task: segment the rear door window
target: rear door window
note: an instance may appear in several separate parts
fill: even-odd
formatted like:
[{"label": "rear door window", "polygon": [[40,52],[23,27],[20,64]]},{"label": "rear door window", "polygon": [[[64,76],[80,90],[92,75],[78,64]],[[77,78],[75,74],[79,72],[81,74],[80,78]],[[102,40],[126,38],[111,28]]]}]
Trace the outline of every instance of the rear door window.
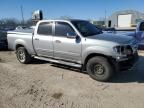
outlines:
[{"label": "rear door window", "polygon": [[37,33],[41,35],[52,35],[52,23],[50,22],[42,22],[44,23],[40,23],[38,29]]}]

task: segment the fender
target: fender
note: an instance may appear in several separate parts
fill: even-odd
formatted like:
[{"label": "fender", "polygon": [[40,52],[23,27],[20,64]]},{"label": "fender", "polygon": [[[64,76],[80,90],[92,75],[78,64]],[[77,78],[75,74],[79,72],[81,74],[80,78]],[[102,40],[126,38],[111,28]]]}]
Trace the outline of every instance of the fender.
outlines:
[{"label": "fender", "polygon": [[97,46],[91,46],[93,47],[89,47],[84,50],[82,54],[82,63],[83,65],[85,61],[88,56],[92,54],[98,54],[106,56],[111,56],[116,55],[113,53],[115,52],[111,50],[113,49],[107,47]]}]

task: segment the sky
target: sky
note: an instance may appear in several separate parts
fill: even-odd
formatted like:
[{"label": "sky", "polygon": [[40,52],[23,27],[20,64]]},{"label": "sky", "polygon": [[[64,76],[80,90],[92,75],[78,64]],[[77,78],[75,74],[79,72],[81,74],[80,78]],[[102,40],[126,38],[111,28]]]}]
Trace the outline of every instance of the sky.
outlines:
[{"label": "sky", "polygon": [[98,20],[105,17],[105,12],[107,17],[111,15],[113,13],[117,11],[126,10],[136,10],[142,12],[144,12],[144,0],[0,0],[0,19],[3,18],[15,18],[19,20],[21,20],[22,19],[20,7],[22,6],[23,7],[24,19],[28,19],[31,18],[32,12],[39,9],[43,11],[44,18],[47,19],[56,19],[61,17],[62,16],[70,16],[71,18],[82,19],[94,19]]}]

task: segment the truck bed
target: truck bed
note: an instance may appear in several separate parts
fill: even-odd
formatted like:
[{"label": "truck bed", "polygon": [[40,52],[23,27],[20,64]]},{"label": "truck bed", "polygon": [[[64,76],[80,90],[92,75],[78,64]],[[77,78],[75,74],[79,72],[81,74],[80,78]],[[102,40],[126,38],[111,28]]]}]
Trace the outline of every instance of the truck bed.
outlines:
[{"label": "truck bed", "polygon": [[16,46],[15,45],[20,43],[17,42],[21,42],[24,46],[24,48],[25,46],[30,54],[34,54],[33,46],[32,41],[32,34],[34,29],[22,29],[24,30],[19,30],[9,31],[7,32],[8,42],[8,48],[11,50],[15,50],[16,48]]},{"label": "truck bed", "polygon": [[19,30],[10,31],[7,33],[18,34],[29,34],[33,33],[34,29],[21,29]]}]

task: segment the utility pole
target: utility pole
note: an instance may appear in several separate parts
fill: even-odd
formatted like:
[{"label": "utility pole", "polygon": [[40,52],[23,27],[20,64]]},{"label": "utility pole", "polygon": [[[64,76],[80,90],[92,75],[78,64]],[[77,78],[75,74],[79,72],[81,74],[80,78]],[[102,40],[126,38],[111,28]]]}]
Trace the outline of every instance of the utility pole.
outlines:
[{"label": "utility pole", "polygon": [[106,25],[107,20],[106,22],[107,19],[107,12],[105,8],[105,27]]},{"label": "utility pole", "polygon": [[22,24],[24,24],[24,19],[23,10],[23,6],[21,4],[20,10],[21,8],[21,12],[22,20]]}]

